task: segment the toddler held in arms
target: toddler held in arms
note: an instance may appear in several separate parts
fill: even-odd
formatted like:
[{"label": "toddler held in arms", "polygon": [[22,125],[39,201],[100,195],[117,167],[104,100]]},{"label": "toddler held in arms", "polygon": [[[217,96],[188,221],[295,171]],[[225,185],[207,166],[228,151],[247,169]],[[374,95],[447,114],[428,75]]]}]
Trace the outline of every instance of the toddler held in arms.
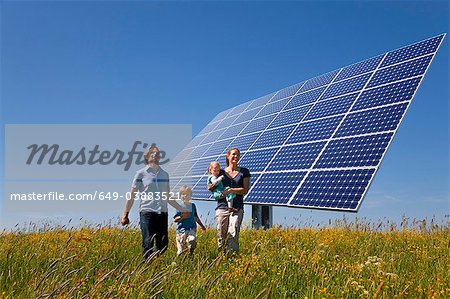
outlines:
[{"label": "toddler held in arms", "polygon": [[[214,199],[218,200],[224,197],[223,193],[222,192],[230,187],[224,188],[222,181],[224,177],[223,175],[220,175],[220,163],[216,161],[214,161],[210,163],[208,170],[209,175],[207,181],[207,185],[211,184],[216,187],[211,191],[213,194]],[[233,199],[237,196],[233,193],[227,193],[226,198],[229,210],[233,210]]]}]

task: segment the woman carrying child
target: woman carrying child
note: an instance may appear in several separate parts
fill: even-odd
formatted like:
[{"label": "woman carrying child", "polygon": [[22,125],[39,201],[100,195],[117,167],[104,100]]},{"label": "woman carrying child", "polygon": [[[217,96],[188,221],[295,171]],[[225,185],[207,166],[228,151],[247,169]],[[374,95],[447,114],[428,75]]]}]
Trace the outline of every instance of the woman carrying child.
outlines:
[{"label": "woman carrying child", "polygon": [[[226,168],[220,170],[219,176],[223,176],[222,182],[224,190],[220,192],[224,195],[217,200],[216,215],[218,234],[218,246],[219,250],[223,250],[226,248],[231,253],[238,253],[239,249],[239,237],[240,227],[242,223],[244,210],[243,201],[243,196],[248,193],[250,184],[250,173],[248,169],[243,167],[239,167],[238,164],[240,156],[240,151],[236,148],[232,148],[228,150],[226,157]],[[227,194],[236,194],[232,201],[232,208],[228,208],[227,198]],[[214,192],[216,185],[212,184],[208,184],[208,190]]]}]

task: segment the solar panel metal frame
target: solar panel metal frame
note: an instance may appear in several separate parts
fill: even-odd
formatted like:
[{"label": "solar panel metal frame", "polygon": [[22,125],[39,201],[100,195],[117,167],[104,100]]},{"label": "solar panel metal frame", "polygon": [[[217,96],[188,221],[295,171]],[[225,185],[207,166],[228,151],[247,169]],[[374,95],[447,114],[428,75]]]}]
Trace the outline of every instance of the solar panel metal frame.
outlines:
[{"label": "solar panel metal frame", "polygon": [[[273,148],[278,148],[262,171],[251,172],[252,178],[249,192],[244,198],[244,203],[266,205],[268,200],[245,202],[264,174],[271,174],[291,172],[306,173],[303,177],[287,203],[270,203],[270,205],[303,208],[357,212],[400,126],[404,119],[412,101],[418,90],[432,62],[444,39],[446,34],[441,34],[434,37],[378,55],[373,57],[290,86],[265,96],[244,103],[219,113],[185,148],[192,152],[199,147],[204,146],[203,141],[208,141],[209,148],[225,139],[230,139],[229,145],[239,138],[256,134],[256,138],[249,147],[241,151],[241,162],[245,157],[247,153]],[[368,170],[370,178],[362,194],[357,201],[356,207],[350,208],[295,204],[295,198],[312,173],[321,172],[325,174],[336,171],[336,174],[353,171]],[[379,160],[375,166],[367,166],[327,168],[314,168],[319,162],[328,148],[329,143],[343,139],[355,139],[367,136],[384,134],[392,134]],[[358,94],[346,111],[307,120],[307,122],[328,119],[343,115],[331,135],[325,139],[315,139],[291,144],[287,143],[300,125],[304,124],[309,114],[318,103],[323,103],[345,97],[351,94]],[[402,104],[406,104],[401,116],[394,129],[344,136],[335,136],[342,127],[348,116]],[[309,169],[299,169],[266,171],[281,151],[288,146],[316,142],[326,142]],[[380,105],[376,102],[369,107],[353,110],[354,107],[360,104],[359,100],[365,92],[376,89],[380,92],[384,86],[388,91],[390,86],[396,91],[394,85],[404,87],[400,84],[407,81],[412,83],[419,79],[417,87],[412,87],[413,93],[409,98],[398,101],[391,101]],[[190,159],[192,163],[191,168],[187,173],[171,178],[171,189],[180,187],[181,182],[191,181],[193,189],[203,188],[200,184],[204,184],[206,190],[206,174],[192,176],[192,169],[197,160],[210,157],[212,161],[224,158],[227,148],[220,153],[208,156],[207,151],[198,157],[186,158],[182,161],[176,161],[180,165]],[[404,74],[396,74],[402,78],[392,80],[388,77],[383,79],[388,81],[370,86],[375,75],[383,73],[389,74],[389,71],[405,68],[410,71],[407,67],[422,62],[427,64],[423,72],[412,76],[401,77]],[[282,144],[262,146],[257,148],[253,147],[265,132],[289,127],[293,127]],[[270,128],[271,124],[276,120],[279,114],[310,105],[299,121],[292,124]],[[336,94],[326,98],[322,98],[331,87],[342,85],[345,90],[345,81],[358,83],[356,79],[368,77],[361,89],[352,89],[343,93],[338,88]],[[296,96],[313,92],[322,89],[316,99],[285,110]],[[241,135],[253,120],[267,117],[273,115],[272,119],[264,128]],[[227,136],[211,142],[213,134],[222,133],[229,128],[243,122],[247,122],[237,134],[231,138]],[[282,108],[273,113],[260,114],[266,106],[271,105],[275,107],[283,101]],[[407,49],[428,49],[435,46],[434,50],[414,56]],[[231,116],[234,110],[238,112],[235,116],[235,121],[230,122],[226,127],[220,127],[221,122]],[[236,122],[239,116],[250,111],[252,118]],[[206,198],[196,196],[195,191],[192,199],[201,200],[214,200],[210,197]],[[426,41],[435,42],[439,40],[436,44],[424,45]],[[408,58],[398,55],[402,50],[407,51],[403,54]],[[338,206],[354,204],[338,202]],[[385,61],[389,56],[390,61],[384,65]],[[369,65],[369,69],[364,71],[365,65]],[[401,59],[396,62],[396,57]],[[372,68],[375,62],[376,67]]]}]

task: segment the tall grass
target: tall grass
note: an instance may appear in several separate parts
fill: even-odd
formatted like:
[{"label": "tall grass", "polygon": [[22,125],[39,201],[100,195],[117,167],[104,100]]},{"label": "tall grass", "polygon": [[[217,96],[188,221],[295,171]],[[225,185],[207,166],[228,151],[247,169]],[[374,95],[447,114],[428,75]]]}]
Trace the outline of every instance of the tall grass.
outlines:
[{"label": "tall grass", "polygon": [[171,229],[169,250],[162,256],[142,262],[140,230],[133,228],[119,228],[112,226],[73,228],[50,228],[2,233],[0,237],[0,298],[30,298],[67,297],[90,298],[94,297],[115,298],[286,298],[450,298],[450,250],[448,246],[450,230],[448,225],[438,225],[418,222],[397,227],[391,224],[373,224],[361,222],[348,223],[344,220],[326,227],[290,228],[277,227],[267,230],[243,229],[240,236],[241,251],[239,256],[227,257],[217,252],[216,243],[216,231],[212,229],[198,233],[198,246],[193,257],[176,258],[175,233]]}]

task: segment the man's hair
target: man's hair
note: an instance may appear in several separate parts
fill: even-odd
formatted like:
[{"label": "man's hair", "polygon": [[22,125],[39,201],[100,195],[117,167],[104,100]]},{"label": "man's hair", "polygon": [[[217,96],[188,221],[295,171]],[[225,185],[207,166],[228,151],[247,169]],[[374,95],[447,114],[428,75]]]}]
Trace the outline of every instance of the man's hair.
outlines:
[{"label": "man's hair", "polygon": [[144,159],[146,164],[148,164],[148,159],[152,151],[156,148],[158,151],[159,153],[159,148],[154,144],[152,144],[147,150],[144,154]]}]

